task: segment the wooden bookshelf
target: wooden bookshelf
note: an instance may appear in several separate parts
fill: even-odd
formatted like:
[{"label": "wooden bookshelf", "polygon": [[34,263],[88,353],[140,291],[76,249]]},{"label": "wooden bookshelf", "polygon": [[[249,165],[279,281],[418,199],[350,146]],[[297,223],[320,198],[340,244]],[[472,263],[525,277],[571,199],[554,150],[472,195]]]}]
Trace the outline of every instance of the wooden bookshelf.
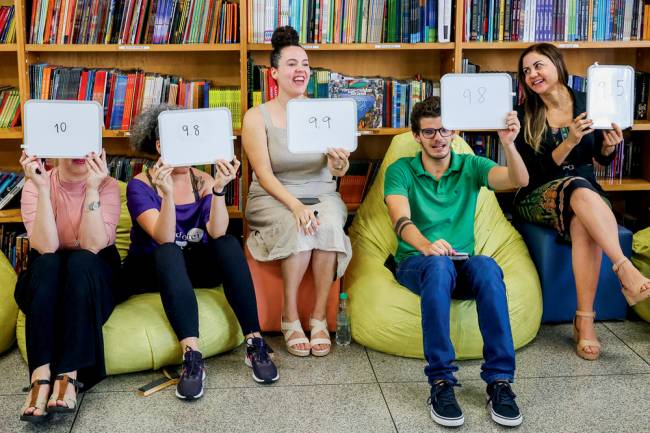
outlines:
[{"label": "wooden bookshelf", "polygon": [[11,44],[0,44],[0,52],[15,52],[19,49],[18,48],[17,44],[13,43]]},{"label": "wooden bookshelf", "polygon": [[23,137],[22,127],[16,127],[12,128],[0,128],[0,139],[22,139]]},{"label": "wooden bookshelf", "polygon": [[22,219],[20,209],[2,209],[0,212],[0,223],[18,223],[22,222]]},{"label": "wooden bookshelf", "polygon": [[[455,49],[455,43],[419,43],[415,44],[407,43],[386,43],[364,44],[359,43],[349,44],[304,44],[303,48],[308,51],[395,51],[450,50]],[[247,44],[248,51],[272,51],[271,44]]]},{"label": "wooden bookshelf", "polygon": [[216,51],[233,52],[239,52],[241,48],[240,44],[146,44],[138,45],[98,44],[28,44],[24,47],[26,52],[94,52],[98,53],[107,52],[175,52],[212,52]]}]

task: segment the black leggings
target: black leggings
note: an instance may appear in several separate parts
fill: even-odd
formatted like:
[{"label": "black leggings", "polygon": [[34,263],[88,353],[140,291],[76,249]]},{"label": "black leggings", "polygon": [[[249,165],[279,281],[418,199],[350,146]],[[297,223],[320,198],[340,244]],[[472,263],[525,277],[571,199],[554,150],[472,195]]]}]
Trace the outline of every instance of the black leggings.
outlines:
[{"label": "black leggings", "polygon": [[116,246],[110,246],[95,254],[86,250],[63,250],[42,255],[31,249],[28,269],[21,273],[17,281],[14,295],[17,303],[26,316],[26,346],[30,376],[35,368],[49,363],[53,375],[78,370],[78,377],[88,388],[105,376],[105,371],[102,328],[115,306],[113,287],[114,277],[119,270],[120,261]]},{"label": "black leggings", "polygon": [[190,337],[199,337],[198,306],[193,287],[213,287],[223,284],[225,296],[233,310],[245,335],[260,330],[254,289],[250,272],[241,247],[237,240],[231,235],[225,235],[215,239],[209,239],[208,243],[196,245],[183,249],[173,243],[162,244],[152,254],[135,256],[130,254],[124,262],[123,275],[128,292],[123,294],[123,298],[136,294],[150,292],[160,292],[166,315],[179,340]]}]

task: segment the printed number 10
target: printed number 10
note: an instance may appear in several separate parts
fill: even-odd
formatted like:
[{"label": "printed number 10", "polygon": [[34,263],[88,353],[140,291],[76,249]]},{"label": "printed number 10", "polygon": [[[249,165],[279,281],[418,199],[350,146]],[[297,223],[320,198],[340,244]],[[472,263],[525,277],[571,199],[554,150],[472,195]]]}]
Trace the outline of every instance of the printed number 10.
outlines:
[{"label": "printed number 10", "polygon": [[66,122],[59,122],[61,123],[56,123],[54,126],[55,129],[57,134],[61,133],[65,133],[67,129],[67,125]]}]

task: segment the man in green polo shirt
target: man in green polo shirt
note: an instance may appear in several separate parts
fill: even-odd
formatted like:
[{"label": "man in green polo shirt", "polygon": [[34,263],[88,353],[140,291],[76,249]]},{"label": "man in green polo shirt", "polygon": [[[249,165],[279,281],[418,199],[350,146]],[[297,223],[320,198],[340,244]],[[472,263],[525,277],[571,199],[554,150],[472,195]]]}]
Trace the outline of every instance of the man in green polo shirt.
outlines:
[{"label": "man in green polo shirt", "polygon": [[396,256],[398,281],[421,298],[422,321],[425,357],[428,363],[425,372],[432,388],[429,403],[433,420],[446,427],[463,425],[464,417],[454,395],[455,352],[449,336],[451,299],[476,299],[480,328],[484,344],[481,378],[487,383],[488,405],[492,419],[501,425],[514,426],[521,424],[522,417],[509,384],[514,379],[515,355],[509,320],[505,286],[501,269],[491,257],[474,255],[474,216],[479,188],[504,189],[525,186],[528,182],[528,172],[513,143],[521,127],[514,111],[507,116],[508,129],[498,132],[508,163],[505,168],[488,159],[470,154],[457,154],[450,149],[454,133],[442,127],[439,97],[432,97],[415,105],[411,115],[412,132],[422,149],[415,157],[400,158],[387,169],[384,190],[385,200],[399,241]]}]

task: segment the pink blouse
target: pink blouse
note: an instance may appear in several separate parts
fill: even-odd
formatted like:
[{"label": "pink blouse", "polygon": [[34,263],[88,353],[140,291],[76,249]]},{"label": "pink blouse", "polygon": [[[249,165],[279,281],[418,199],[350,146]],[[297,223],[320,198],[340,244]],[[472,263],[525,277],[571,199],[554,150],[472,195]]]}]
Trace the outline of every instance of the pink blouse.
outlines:
[{"label": "pink blouse", "polygon": [[[84,182],[67,182],[60,179],[57,167],[47,172],[50,179],[50,195],[57,228],[60,249],[79,249],[78,241],[80,224],[83,211],[86,187]],[[119,184],[115,179],[109,177],[104,180],[99,189],[100,209],[108,238],[108,245],[114,244],[121,208]],[[31,236],[37,209],[38,190],[31,180],[27,180],[23,188],[21,199],[21,209],[22,219],[29,237]]]}]

